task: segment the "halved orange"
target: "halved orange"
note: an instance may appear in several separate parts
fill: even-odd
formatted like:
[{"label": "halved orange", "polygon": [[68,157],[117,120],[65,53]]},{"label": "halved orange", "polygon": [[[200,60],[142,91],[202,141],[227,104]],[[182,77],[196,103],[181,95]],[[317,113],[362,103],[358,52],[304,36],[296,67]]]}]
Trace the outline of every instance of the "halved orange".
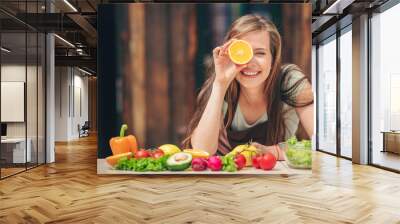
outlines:
[{"label": "halved orange", "polygon": [[244,64],[248,63],[252,58],[253,56],[253,51],[251,45],[247,42],[243,40],[236,40],[232,42],[228,48],[229,59],[230,58],[231,59],[233,63],[241,65]]},{"label": "halved orange", "polygon": [[132,157],[133,153],[131,152],[126,152],[128,153],[123,153],[107,157],[106,160],[109,165],[114,166],[118,163],[119,160],[125,157],[128,159],[130,159]]}]

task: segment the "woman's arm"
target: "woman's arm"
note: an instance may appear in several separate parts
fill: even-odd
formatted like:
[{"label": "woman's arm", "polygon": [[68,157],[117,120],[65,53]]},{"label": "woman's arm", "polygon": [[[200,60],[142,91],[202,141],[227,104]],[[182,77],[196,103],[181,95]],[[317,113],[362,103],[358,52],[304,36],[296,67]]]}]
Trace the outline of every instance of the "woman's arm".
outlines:
[{"label": "woman's arm", "polygon": [[296,108],[297,116],[298,114],[301,123],[305,129],[310,139],[312,138],[314,130],[314,104],[310,104],[310,105],[303,107]]},{"label": "woman's arm", "polygon": [[191,143],[194,149],[200,149],[209,152],[211,156],[216,153],[218,146],[219,131],[220,131],[222,112],[222,108],[224,97],[226,90],[223,86],[214,83],[210,97],[203,113],[200,119],[199,123],[195,129],[191,137]]},{"label": "woman's arm", "polygon": [[[311,138],[313,134],[314,112],[313,104],[303,107],[296,108],[296,111],[300,119],[300,120],[308,135]],[[276,156],[277,160],[285,160],[284,155],[284,151],[277,145],[273,145],[267,146],[257,143],[252,143],[255,147],[263,151],[264,152],[270,152]]]},{"label": "woman's arm", "polygon": [[[310,139],[312,138],[314,130],[314,105],[313,103],[311,104],[306,106],[300,107],[296,107],[296,112],[298,116],[301,123],[305,129]],[[306,87],[296,96],[296,101],[299,102],[309,102],[313,101],[313,94],[311,86],[307,81]]]},{"label": "woman's arm", "polygon": [[203,113],[197,126],[194,130],[191,137],[191,144],[193,148],[207,151],[212,155],[216,153],[218,146],[219,133],[222,122],[222,107],[225,94],[230,84],[234,79],[237,73],[247,65],[236,65],[232,63],[227,54],[227,48],[233,40],[232,38],[222,46],[216,47],[213,51],[213,57],[215,69],[215,79],[212,87],[211,94]]}]

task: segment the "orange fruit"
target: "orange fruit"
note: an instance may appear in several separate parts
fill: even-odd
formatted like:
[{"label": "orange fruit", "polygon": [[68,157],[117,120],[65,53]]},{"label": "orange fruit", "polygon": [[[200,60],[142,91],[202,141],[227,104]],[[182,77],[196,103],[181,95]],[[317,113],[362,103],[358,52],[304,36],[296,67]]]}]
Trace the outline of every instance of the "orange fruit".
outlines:
[{"label": "orange fruit", "polygon": [[228,48],[228,54],[233,63],[241,65],[244,64],[248,63],[252,58],[253,56],[253,51],[251,45],[247,42],[243,40],[236,40],[232,42]]},{"label": "orange fruit", "polygon": [[107,157],[106,160],[109,165],[114,166],[116,165],[121,158],[126,157],[128,159],[130,159],[132,157],[133,153],[131,152],[126,152],[128,153],[123,153]]}]

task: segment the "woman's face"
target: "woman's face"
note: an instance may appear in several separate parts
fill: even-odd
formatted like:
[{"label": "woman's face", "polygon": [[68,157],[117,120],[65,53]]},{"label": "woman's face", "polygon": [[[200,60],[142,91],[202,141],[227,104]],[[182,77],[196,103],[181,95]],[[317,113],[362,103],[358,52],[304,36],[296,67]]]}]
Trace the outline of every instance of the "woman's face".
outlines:
[{"label": "woman's face", "polygon": [[236,75],[236,79],[240,84],[242,86],[246,88],[254,88],[262,86],[267,78],[270,72],[272,60],[272,57],[270,49],[270,40],[269,35],[267,31],[255,31],[246,34],[239,38],[248,42],[252,46],[254,55],[250,62]]}]

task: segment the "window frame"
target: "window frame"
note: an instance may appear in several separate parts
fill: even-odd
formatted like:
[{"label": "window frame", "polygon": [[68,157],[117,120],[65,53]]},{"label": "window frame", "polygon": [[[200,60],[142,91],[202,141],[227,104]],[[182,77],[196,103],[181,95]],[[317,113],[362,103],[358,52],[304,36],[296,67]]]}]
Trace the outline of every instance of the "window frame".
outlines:
[{"label": "window frame", "polygon": [[[347,16],[337,22],[342,24],[342,27],[338,27],[338,24],[334,24],[334,25],[326,30],[332,29],[333,26],[337,29],[329,35],[322,33],[321,32],[320,39],[317,39],[316,48],[316,92],[317,94],[316,101],[316,151],[322,152],[331,155],[348,160],[352,161],[352,158],[342,155],[341,150],[341,130],[340,107],[341,100],[340,93],[341,70],[340,63],[340,37],[348,32],[352,32],[352,24],[350,16]],[[318,107],[320,99],[319,95],[319,83],[320,79],[319,68],[319,53],[318,49],[322,43],[327,43],[335,40],[336,42],[336,84],[335,82],[336,88],[336,152],[332,153],[320,148],[319,137],[319,129],[320,131],[319,122],[319,112],[321,108]]]}]

